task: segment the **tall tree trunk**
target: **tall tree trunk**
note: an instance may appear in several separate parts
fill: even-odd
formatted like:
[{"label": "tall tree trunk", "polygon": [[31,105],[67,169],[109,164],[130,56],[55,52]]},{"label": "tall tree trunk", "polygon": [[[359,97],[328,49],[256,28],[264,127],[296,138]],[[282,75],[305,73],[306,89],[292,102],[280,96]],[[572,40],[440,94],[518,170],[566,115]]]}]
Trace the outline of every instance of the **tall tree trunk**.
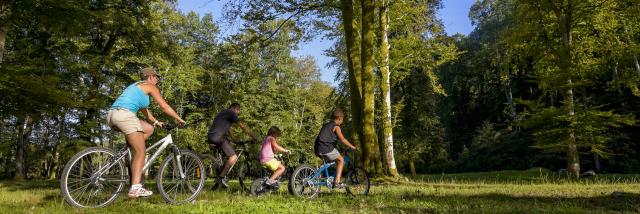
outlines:
[{"label": "tall tree trunk", "polygon": [[361,46],[359,30],[356,19],[354,17],[353,0],[341,0],[342,22],[344,28],[345,34],[344,38],[345,40],[347,52],[347,63],[350,95],[351,113],[352,138],[354,143],[359,146],[362,151],[364,145],[361,143],[362,129],[361,121],[362,109],[362,90],[361,77],[360,44]]},{"label": "tall tree trunk", "polygon": [[601,163],[599,157],[599,155],[595,153],[593,153],[594,161],[594,171],[599,173],[601,170]]},{"label": "tall tree trunk", "polygon": [[637,54],[634,53],[633,55],[634,63],[636,70],[638,76],[640,76],[640,63],[639,63]]},{"label": "tall tree trunk", "polygon": [[416,174],[415,162],[413,158],[412,157],[409,161],[409,166],[411,175],[414,177],[416,177],[417,173]]},{"label": "tall tree trunk", "polygon": [[4,162],[3,167],[4,165],[4,177],[9,178],[11,175],[11,167],[10,165],[12,164],[10,160],[10,157],[6,157],[2,159],[4,160]]},{"label": "tall tree trunk", "polygon": [[18,118],[19,123],[18,128],[17,142],[16,153],[16,164],[15,162],[16,169],[14,177],[14,180],[21,181],[25,180],[26,176],[26,164],[25,150],[26,144],[28,139],[27,138],[30,132],[29,129],[30,117],[27,115],[23,115]]},{"label": "tall tree trunk", "polygon": [[57,178],[57,173],[59,166],[59,154],[60,156],[58,149],[60,141],[53,147],[52,155],[51,168],[51,172],[49,175],[48,179],[49,179],[53,180]]},{"label": "tall tree trunk", "polygon": [[383,96],[383,100],[382,111],[384,115],[382,119],[383,121],[384,156],[386,163],[388,174],[395,177],[399,176],[396,166],[394,155],[392,125],[391,102],[390,81],[389,52],[390,46],[388,40],[389,19],[388,14],[387,5],[385,0],[381,0],[380,4],[381,4],[379,15],[380,26],[381,30],[380,41],[380,51],[382,62],[380,70],[382,76],[381,89]]},{"label": "tall tree trunk", "polygon": [[[59,166],[59,157],[60,155],[58,149],[61,143],[66,139],[65,132],[65,125],[66,125],[65,121],[66,113],[64,113],[63,112],[62,116],[58,117],[58,137],[57,142],[53,147],[52,156],[52,172],[49,177],[49,179],[56,179],[58,175],[57,174]],[[66,112],[66,110],[61,111]],[[110,136],[109,139],[111,138]]]},{"label": "tall tree trunk", "polygon": [[[573,67],[572,56],[572,35],[573,9],[575,2],[571,0],[565,5],[564,1],[557,7],[555,2],[551,0],[548,1],[555,6],[554,11],[558,20],[559,29],[562,35],[562,47],[558,50],[559,67],[560,71],[566,78],[566,84],[564,96],[565,105],[566,109],[566,113],[570,121],[575,120],[575,105],[572,78]],[[571,178],[575,179],[579,178],[580,172],[579,155],[577,149],[577,143],[574,129],[569,128],[568,133],[569,134],[567,142],[567,170]]]},{"label": "tall tree trunk", "polygon": [[11,5],[13,1],[14,0],[0,0],[0,64],[3,62],[6,51],[5,45],[7,36],[11,22],[9,21],[9,17],[11,14]]},{"label": "tall tree trunk", "polygon": [[[514,102],[513,100],[513,96],[511,86],[511,74],[508,69],[506,72],[508,78],[507,79],[506,83],[504,83],[503,88],[504,86],[505,95],[507,99],[510,111],[511,117],[511,125],[515,125],[515,124],[517,120],[517,115]],[[498,47],[496,47],[496,53],[498,64],[498,69],[500,74],[502,75],[505,71],[505,70],[502,64],[502,60],[500,52]],[[506,54],[508,55],[508,51]]]},{"label": "tall tree trunk", "polygon": [[507,99],[509,105],[511,116],[512,121],[511,124],[515,124],[517,120],[517,115],[514,102],[513,100],[513,96],[511,88],[510,81],[505,87],[505,95]]},{"label": "tall tree trunk", "polygon": [[[637,75],[640,76],[640,65],[637,54],[635,52],[631,55],[633,56],[634,64],[636,71]],[[633,40],[631,40],[630,34],[628,30],[628,28],[625,22],[623,20],[624,29],[627,42],[631,45],[633,44]]]},{"label": "tall tree trunk", "polygon": [[[575,179],[579,178],[580,172],[579,155],[577,149],[577,145],[575,133],[574,129],[569,129],[569,136],[567,148],[567,169],[570,176]],[[572,81],[570,78],[567,83],[569,85],[566,91],[565,96],[565,100],[567,107],[567,114],[572,121],[575,117],[575,112],[574,97],[573,90]]]},{"label": "tall tree trunk", "polygon": [[374,12],[375,8],[373,0],[362,0],[362,40],[361,49],[362,71],[362,94],[363,106],[362,119],[363,137],[362,141],[365,146],[364,152],[365,166],[373,175],[381,174],[382,165],[379,154],[379,148],[377,144],[377,137],[375,131],[374,122],[375,116],[374,83],[373,74],[374,60],[373,55],[374,51],[375,35],[373,30],[374,20]]}]

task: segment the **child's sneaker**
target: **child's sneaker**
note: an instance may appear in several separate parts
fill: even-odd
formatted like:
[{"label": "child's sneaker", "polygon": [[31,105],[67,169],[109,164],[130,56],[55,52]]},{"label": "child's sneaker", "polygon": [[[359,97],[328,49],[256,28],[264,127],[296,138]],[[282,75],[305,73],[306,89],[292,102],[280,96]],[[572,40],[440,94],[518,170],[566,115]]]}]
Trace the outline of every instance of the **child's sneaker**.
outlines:
[{"label": "child's sneaker", "polygon": [[278,190],[280,186],[279,182],[277,181],[276,181],[272,183],[266,182],[266,184],[267,188],[273,190]]},{"label": "child's sneaker", "polygon": [[343,183],[334,183],[333,188],[336,189],[340,189],[345,187],[347,186]]},{"label": "child's sneaker", "polygon": [[128,194],[128,195],[130,198],[145,197],[149,196],[153,194],[153,192],[145,189],[146,188],[140,187],[136,188],[131,188]]}]

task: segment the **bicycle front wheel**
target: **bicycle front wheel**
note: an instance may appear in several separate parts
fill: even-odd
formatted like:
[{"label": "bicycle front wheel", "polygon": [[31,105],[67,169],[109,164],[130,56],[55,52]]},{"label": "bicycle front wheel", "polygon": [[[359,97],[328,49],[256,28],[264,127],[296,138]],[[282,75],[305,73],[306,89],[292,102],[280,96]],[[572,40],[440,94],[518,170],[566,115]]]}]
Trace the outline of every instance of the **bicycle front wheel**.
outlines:
[{"label": "bicycle front wheel", "polygon": [[346,191],[350,194],[355,196],[360,195],[368,195],[370,186],[369,174],[362,168],[358,167],[356,167],[349,171],[349,172],[346,178]]},{"label": "bicycle front wheel", "polygon": [[73,206],[83,208],[93,208],[102,207],[114,201],[119,193],[128,181],[125,165],[122,160],[115,160],[116,153],[108,149],[100,147],[93,147],[80,152],[70,159],[65,166],[61,176],[60,184],[62,194],[67,202]]},{"label": "bicycle front wheel", "polygon": [[250,188],[250,194],[254,196],[258,196],[262,195],[267,192],[263,184],[267,181],[267,178],[258,178],[253,181]]},{"label": "bicycle front wheel", "polygon": [[291,193],[296,196],[310,199],[315,197],[319,194],[320,188],[318,179],[314,176],[315,172],[314,168],[310,166],[305,164],[300,166],[294,170],[290,178],[289,185],[289,189]]},{"label": "bicycle front wheel", "polygon": [[[198,155],[190,151],[181,151],[180,160],[178,161],[175,155],[171,154],[164,160],[159,169],[156,180],[159,193],[169,204],[179,204],[193,201],[197,197],[204,187],[206,177],[205,172],[205,168],[201,160]],[[184,171],[184,176],[181,175],[180,168]]]},{"label": "bicycle front wheel", "polygon": [[232,179],[237,178],[239,185],[241,191],[250,193],[250,190],[252,182],[255,179],[263,177],[261,169],[256,166],[256,162],[250,159],[246,159],[246,156],[241,156],[241,158],[237,161],[235,165],[231,170],[229,175]]}]

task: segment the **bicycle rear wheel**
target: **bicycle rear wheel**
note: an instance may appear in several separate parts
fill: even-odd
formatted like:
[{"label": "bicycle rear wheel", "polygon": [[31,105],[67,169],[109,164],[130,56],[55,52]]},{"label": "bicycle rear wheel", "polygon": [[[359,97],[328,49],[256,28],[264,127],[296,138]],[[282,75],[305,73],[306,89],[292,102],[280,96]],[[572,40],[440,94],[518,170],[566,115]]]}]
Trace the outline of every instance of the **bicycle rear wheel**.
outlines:
[{"label": "bicycle rear wheel", "polygon": [[218,186],[216,180],[218,176],[220,170],[223,164],[223,160],[222,159],[219,155],[203,154],[204,155],[200,155],[200,157],[202,161],[205,168],[205,173],[207,177],[208,178],[213,179],[214,185],[212,188],[214,191]]},{"label": "bicycle rear wheel", "polygon": [[267,178],[258,178],[253,181],[250,188],[250,194],[254,196],[259,196],[264,194],[267,193],[268,190],[265,188],[263,184],[267,181]]},{"label": "bicycle rear wheel", "polygon": [[243,191],[249,192],[251,183],[252,181],[251,177],[249,175],[250,172],[248,163],[243,159],[241,159],[237,161],[237,162],[234,166],[234,168],[230,171],[229,175],[231,179],[236,178],[238,181],[240,190]]},{"label": "bicycle rear wheel", "polygon": [[369,175],[364,169],[359,167],[356,167],[349,171],[349,172],[346,178],[346,191],[350,194],[355,196],[360,195],[368,195],[370,187],[370,184]]},{"label": "bicycle rear wheel", "polygon": [[290,178],[289,185],[289,189],[291,193],[296,196],[310,199],[315,197],[319,194],[320,188],[318,184],[318,180],[313,176],[315,173],[315,169],[310,166],[305,164],[300,166],[294,170]]},{"label": "bicycle rear wheel", "polygon": [[263,171],[261,167],[258,162],[251,158],[246,155],[242,155],[238,160],[234,166],[229,173],[231,179],[237,178],[239,184],[240,190],[246,192],[250,193],[250,189],[251,187],[252,181],[258,178],[264,177]]},{"label": "bicycle rear wheel", "polygon": [[[178,162],[174,154],[168,155],[159,168],[156,180],[159,193],[169,204],[179,204],[193,201],[203,189],[206,177],[206,174],[204,166],[198,155],[190,151],[181,151],[180,161]],[[181,178],[178,166],[179,164],[184,172],[185,177]]]},{"label": "bicycle rear wheel", "polygon": [[116,199],[118,194],[124,187],[128,180],[126,173],[126,167],[122,160],[115,161],[116,153],[108,149],[99,147],[93,147],[80,152],[70,159],[67,163],[62,173],[60,182],[62,194],[67,202],[73,206],[84,208],[93,208],[102,207],[112,202]]}]

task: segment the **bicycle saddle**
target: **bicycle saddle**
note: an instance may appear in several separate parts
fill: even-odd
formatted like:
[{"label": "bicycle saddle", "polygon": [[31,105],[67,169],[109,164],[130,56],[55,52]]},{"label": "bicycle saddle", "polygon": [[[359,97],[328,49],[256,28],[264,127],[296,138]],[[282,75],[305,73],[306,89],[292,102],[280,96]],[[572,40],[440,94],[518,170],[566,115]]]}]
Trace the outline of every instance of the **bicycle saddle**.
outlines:
[{"label": "bicycle saddle", "polygon": [[209,144],[209,149],[212,150],[218,150],[219,146],[220,145],[216,144],[209,143],[208,146]]}]

